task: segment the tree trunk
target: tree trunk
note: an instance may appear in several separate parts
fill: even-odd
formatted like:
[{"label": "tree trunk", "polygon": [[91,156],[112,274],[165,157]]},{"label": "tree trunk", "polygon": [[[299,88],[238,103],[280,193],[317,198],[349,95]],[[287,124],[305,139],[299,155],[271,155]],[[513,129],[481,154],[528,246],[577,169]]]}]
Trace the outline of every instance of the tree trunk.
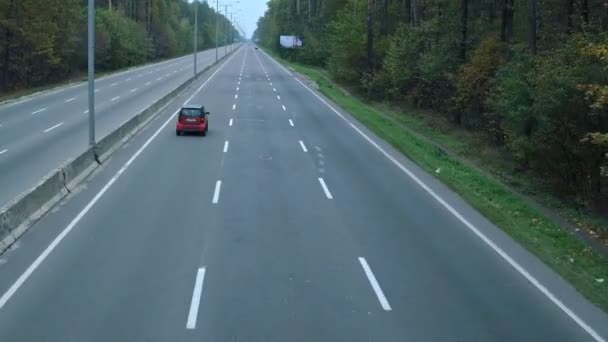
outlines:
[{"label": "tree trunk", "polygon": [[[3,68],[2,75],[3,73],[3,78],[2,82],[4,90],[9,90],[10,72],[10,62],[11,56],[10,52],[11,52],[12,33],[8,24],[5,29],[4,40],[4,46],[5,48],[2,68]],[[11,0],[7,13],[8,13],[7,17],[10,21],[14,16],[15,9],[14,6],[14,0]]]},{"label": "tree trunk", "polygon": [[537,52],[537,0],[528,0],[529,4],[529,12],[530,10],[529,17],[529,46],[530,52],[535,56]]},{"label": "tree trunk", "polygon": [[146,13],[147,20],[146,27],[146,28],[148,35],[150,35],[151,29],[151,1],[153,0],[147,0]]},{"label": "tree trunk", "polygon": [[582,0],[581,7],[582,16],[585,26],[588,26],[589,22],[589,9],[588,0]]},{"label": "tree trunk", "polygon": [[461,13],[462,14],[461,21],[461,29],[462,34],[460,48],[460,57],[463,62],[466,60],[466,49],[468,37],[467,35],[468,21],[469,0],[462,0],[462,4]]},{"label": "tree trunk", "polygon": [[566,33],[570,35],[572,33],[573,27],[574,6],[574,0],[567,0],[567,24]]},{"label": "tree trunk", "polygon": [[374,66],[373,61],[373,31],[372,8],[372,1],[368,0],[367,17],[367,55],[368,71],[370,74],[373,73]]},{"label": "tree trunk", "polygon": [[411,4],[410,10],[411,22],[413,26],[417,26],[418,24],[418,1],[420,0],[411,0],[410,4]]},{"label": "tree trunk", "polygon": [[311,0],[308,0],[308,20],[310,23],[312,11],[312,4]]},{"label": "tree trunk", "polygon": [[387,35],[388,34],[389,26],[389,21],[388,10],[389,0],[384,0],[383,13],[383,17],[382,24],[383,22],[382,29],[383,27],[382,31],[383,35]]},{"label": "tree trunk", "polygon": [[501,40],[504,42],[509,42],[512,36],[513,26],[514,7],[513,0],[503,0],[502,18],[501,29]]},{"label": "tree trunk", "polygon": [[112,0],[108,0],[108,8],[111,12],[112,8]]},{"label": "tree trunk", "polygon": [[608,6],[605,6],[604,12],[602,18],[602,24],[601,22],[602,30],[604,31],[608,31]]}]

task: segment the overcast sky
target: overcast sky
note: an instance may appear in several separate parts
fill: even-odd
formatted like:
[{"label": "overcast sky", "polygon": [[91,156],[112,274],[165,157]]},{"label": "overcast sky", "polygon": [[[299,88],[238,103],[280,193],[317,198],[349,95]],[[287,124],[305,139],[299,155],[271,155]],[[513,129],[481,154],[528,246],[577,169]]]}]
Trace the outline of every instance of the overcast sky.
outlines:
[{"label": "overcast sky", "polygon": [[241,9],[242,11],[239,15],[240,20],[242,28],[245,32],[247,37],[250,38],[257,26],[257,21],[264,13],[267,7],[267,0],[240,0],[240,4],[237,4],[237,9]]},{"label": "overcast sky", "polygon": [[[240,11],[236,16],[239,20],[241,28],[245,31],[247,38],[250,38],[257,26],[257,21],[264,13],[267,7],[266,4],[268,0],[239,0],[239,4],[235,4],[228,10]],[[221,11],[223,13],[223,4],[228,4],[235,3],[237,0],[219,0]],[[208,0],[209,6],[215,8],[216,0]]]}]

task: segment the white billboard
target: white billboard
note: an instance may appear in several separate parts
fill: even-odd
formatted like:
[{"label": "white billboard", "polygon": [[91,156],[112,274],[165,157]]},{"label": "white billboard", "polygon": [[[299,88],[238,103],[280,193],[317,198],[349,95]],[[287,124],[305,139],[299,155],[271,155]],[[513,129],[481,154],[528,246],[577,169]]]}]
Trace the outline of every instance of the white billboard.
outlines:
[{"label": "white billboard", "polygon": [[303,46],[303,42],[301,37],[297,36],[287,36],[281,35],[280,38],[280,45],[285,48],[300,48]]}]

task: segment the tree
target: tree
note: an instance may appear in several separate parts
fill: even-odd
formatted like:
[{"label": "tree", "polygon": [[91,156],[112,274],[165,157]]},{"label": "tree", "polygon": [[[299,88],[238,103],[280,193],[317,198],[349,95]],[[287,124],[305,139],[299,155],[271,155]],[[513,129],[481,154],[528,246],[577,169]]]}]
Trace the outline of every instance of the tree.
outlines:
[{"label": "tree", "polygon": [[537,53],[537,4],[536,0],[528,0],[529,4],[529,38],[528,42],[530,51],[533,55]]},{"label": "tree", "polygon": [[[0,0],[0,90],[9,91],[61,81],[86,69],[86,21],[85,0]],[[94,3],[98,9],[97,46],[98,69],[103,71],[121,68],[161,58],[167,58],[191,52],[193,47],[193,14],[194,6],[185,0],[98,0]],[[202,48],[214,45],[215,25],[210,25],[216,14],[207,4],[199,4],[199,35]],[[221,22],[229,24],[224,16],[220,15]]]}]

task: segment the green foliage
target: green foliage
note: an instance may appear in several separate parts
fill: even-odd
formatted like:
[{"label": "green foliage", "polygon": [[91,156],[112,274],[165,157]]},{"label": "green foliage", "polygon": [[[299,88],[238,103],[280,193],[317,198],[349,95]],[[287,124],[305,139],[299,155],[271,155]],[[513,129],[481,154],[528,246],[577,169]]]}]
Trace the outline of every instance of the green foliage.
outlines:
[{"label": "green foliage", "polygon": [[601,187],[599,164],[603,157],[597,148],[585,143],[584,139],[588,131],[596,129],[602,131],[607,129],[606,112],[601,113],[592,109],[590,103],[580,86],[585,80],[594,79],[599,67],[585,56],[581,54],[577,45],[578,39],[573,38],[558,49],[553,50],[552,53],[534,57],[521,53],[497,73],[495,92],[489,102],[494,111],[501,114],[507,139],[507,145],[522,162],[545,176],[545,180],[551,182],[559,192],[576,195],[580,204],[589,205],[599,199]]},{"label": "green foliage", "polygon": [[[296,2],[288,0],[270,0],[268,10],[260,20],[256,36],[264,45],[292,61],[316,65],[324,64],[334,79],[374,101],[386,100],[400,104],[408,104],[443,113],[454,125],[478,133],[480,141],[500,148],[517,164],[516,171],[524,174],[578,208],[589,209],[600,208],[605,214],[608,201],[607,179],[600,176],[607,168],[605,156],[608,146],[596,137],[608,134],[608,14],[601,2],[537,0],[536,54],[532,54],[529,46],[530,10],[528,1],[468,1],[466,13],[461,1],[442,0],[408,1],[321,0],[301,1],[301,12],[297,13]],[[286,51],[278,47],[279,34],[304,34],[306,47],[300,51]],[[373,53],[368,61],[367,41],[373,41]],[[371,12],[370,28],[367,20],[368,8]]]},{"label": "green foliage", "polygon": [[356,18],[350,15],[351,11],[348,5],[340,13],[337,19],[329,24],[327,46],[329,53],[327,64],[329,71],[339,80],[349,83],[358,82],[362,76],[366,61],[365,28],[361,23],[358,23]]},{"label": "green foliage", "polygon": [[390,80],[391,86],[387,93],[394,99],[408,98],[410,102],[418,106],[432,108],[438,110],[445,110],[449,106],[451,91],[449,81],[449,76],[454,70],[457,64],[456,60],[454,39],[453,35],[441,35],[442,30],[446,30],[438,20],[431,20],[417,27],[401,26],[394,35],[384,61],[384,69]]},{"label": "green foliage", "polygon": [[[61,81],[87,69],[87,47],[86,2],[79,0],[0,0],[0,91],[12,91],[42,86]],[[167,58],[193,52],[194,5],[185,0],[112,0],[111,4],[106,0],[97,0],[96,55],[98,71],[109,71],[163,58]],[[199,49],[208,48],[215,45],[215,28],[216,12],[206,4],[198,3],[199,29]],[[221,14],[218,20],[221,28],[219,45],[223,45],[230,33],[235,31]]]},{"label": "green foliage", "polygon": [[32,84],[40,84],[49,80],[59,79],[72,70],[71,57],[77,47],[79,38],[78,33],[81,22],[77,14],[81,11],[80,1],[76,0],[61,1],[57,0],[51,0],[43,2],[34,0],[24,0],[18,1],[0,0],[0,51],[2,58],[0,58],[0,89],[7,88],[22,88]]},{"label": "green foliage", "polygon": [[385,60],[384,69],[391,81],[392,88],[389,90],[393,98],[398,98],[402,95],[408,93],[418,85],[421,75],[421,71],[419,67],[419,63],[424,45],[424,41],[421,28],[413,27],[401,26],[393,37],[392,41]]},{"label": "green foliage", "polygon": [[96,19],[97,27],[96,33],[100,38],[96,45],[96,60],[101,69],[110,70],[122,67],[144,63],[147,60],[149,48],[144,27],[132,21],[120,14],[114,11],[104,10],[98,10]]},{"label": "green foliage", "polygon": [[501,117],[493,112],[489,112],[487,106],[487,101],[490,94],[492,82],[498,69],[505,62],[505,46],[495,37],[491,36],[481,41],[477,49],[473,51],[471,59],[463,65],[460,71],[453,79],[455,89],[454,100],[456,108],[453,110],[458,111],[459,124],[464,123],[467,127],[471,127],[486,133],[488,139],[497,144],[503,144],[503,134],[501,124]]}]

